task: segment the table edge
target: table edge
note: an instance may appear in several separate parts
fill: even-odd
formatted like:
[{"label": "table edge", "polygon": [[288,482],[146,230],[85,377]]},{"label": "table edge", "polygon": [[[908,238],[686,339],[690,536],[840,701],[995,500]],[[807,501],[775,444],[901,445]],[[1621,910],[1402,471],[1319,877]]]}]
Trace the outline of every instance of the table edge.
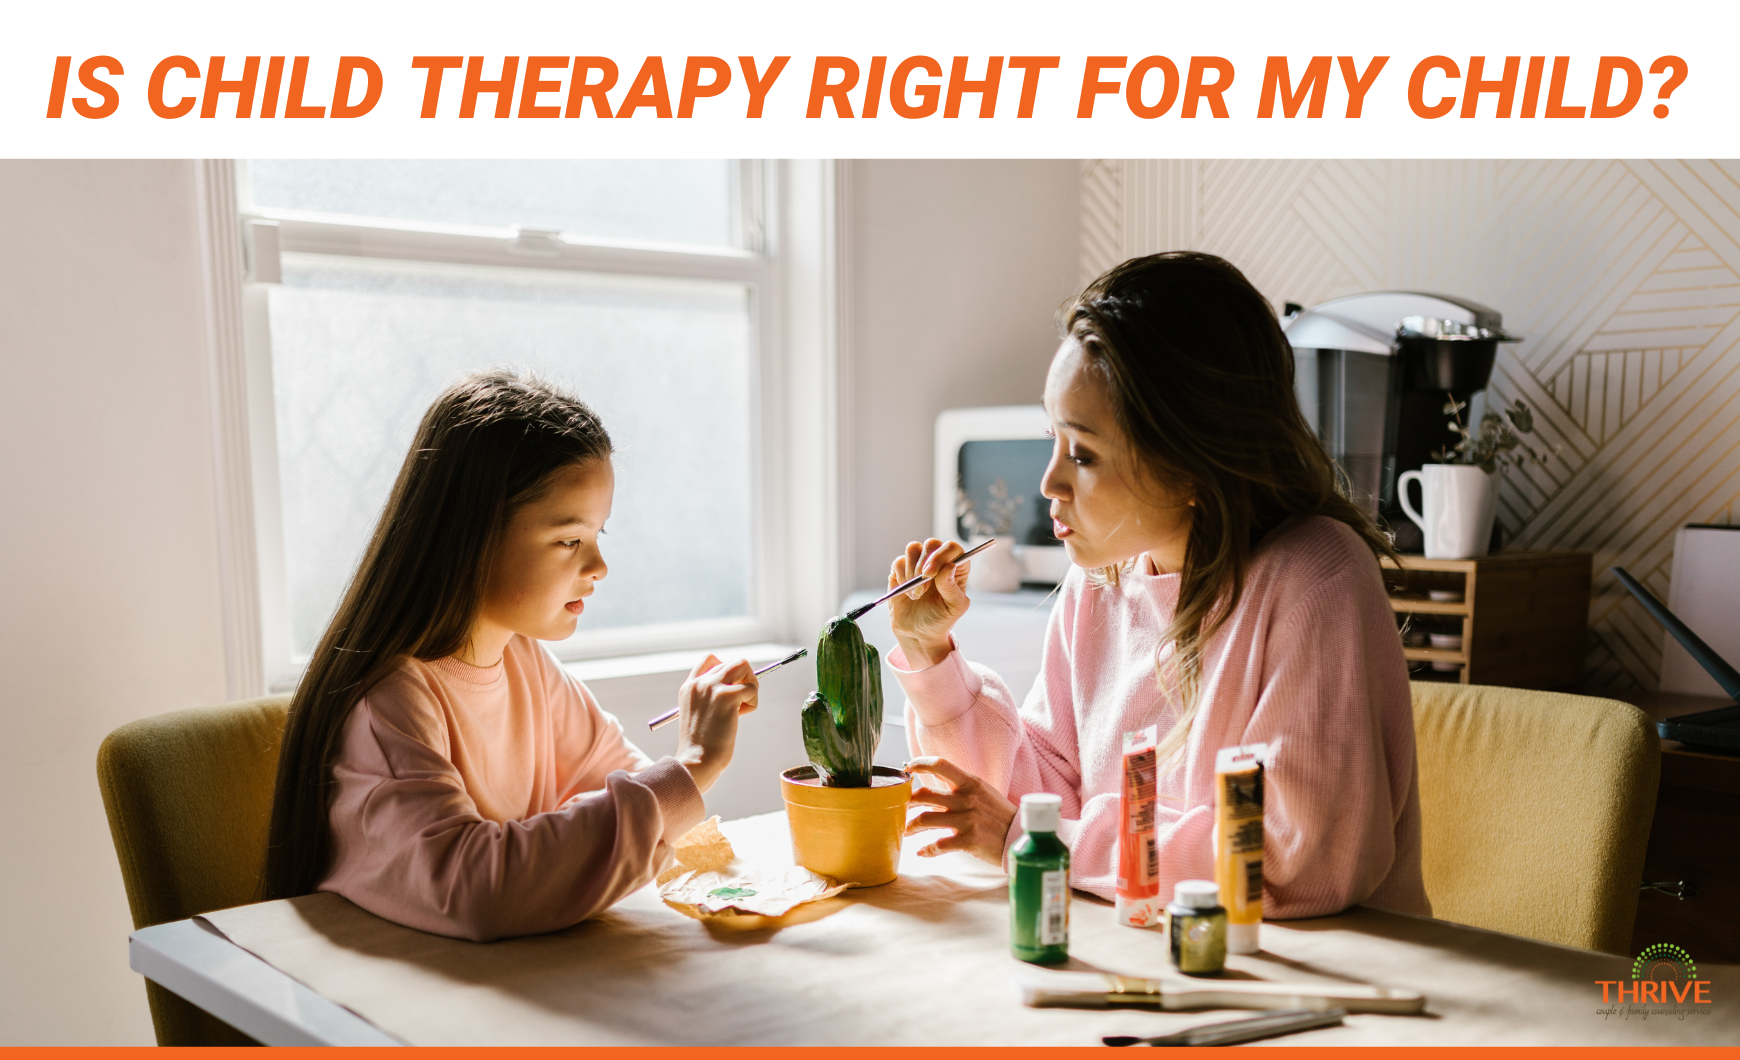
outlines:
[{"label": "table edge", "polygon": [[139,929],[129,935],[129,967],[142,976],[268,1046],[397,1046],[406,1044],[355,1013],[320,994],[229,940],[215,929],[192,918]]}]

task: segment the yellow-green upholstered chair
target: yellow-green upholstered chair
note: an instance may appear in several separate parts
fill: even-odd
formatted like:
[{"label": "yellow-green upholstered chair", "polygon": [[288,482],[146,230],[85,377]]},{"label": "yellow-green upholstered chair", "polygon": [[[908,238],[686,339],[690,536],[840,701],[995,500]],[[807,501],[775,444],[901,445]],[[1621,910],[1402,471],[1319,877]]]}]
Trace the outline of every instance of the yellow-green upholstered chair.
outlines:
[{"label": "yellow-green upholstered chair", "polygon": [[1520,689],[1417,682],[1412,687],[1419,767],[1424,882],[1437,918],[1540,940],[1611,953],[1627,953],[1637,908],[1644,856],[1658,788],[1661,743],[1649,718],[1634,706],[1613,700]]},{"label": "yellow-green upholstered chair", "polygon": [[[98,752],[98,778],[136,930],[254,901],[265,850],[276,768],[289,700],[280,696],[163,714],[123,725],[106,738]],[[149,980],[145,985],[159,1045],[244,1045],[258,1043]]]}]

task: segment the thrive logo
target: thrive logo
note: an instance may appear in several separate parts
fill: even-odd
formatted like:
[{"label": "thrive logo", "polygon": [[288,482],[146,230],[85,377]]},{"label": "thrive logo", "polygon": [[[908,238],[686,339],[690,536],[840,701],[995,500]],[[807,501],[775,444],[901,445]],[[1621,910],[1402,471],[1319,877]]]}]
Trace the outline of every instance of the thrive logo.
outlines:
[{"label": "thrive logo", "polygon": [[1698,978],[1695,963],[1683,948],[1669,943],[1658,943],[1646,948],[1634,961],[1629,980],[1595,982],[1602,988],[1602,1003],[1613,1007],[1597,1010],[1600,1014],[1628,1019],[1635,1015],[1645,1019],[1652,1015],[1667,1015],[1683,1019],[1687,1015],[1706,1015],[1709,1009],[1687,1009],[1686,1005],[1711,1005],[1709,994],[1710,981]]}]

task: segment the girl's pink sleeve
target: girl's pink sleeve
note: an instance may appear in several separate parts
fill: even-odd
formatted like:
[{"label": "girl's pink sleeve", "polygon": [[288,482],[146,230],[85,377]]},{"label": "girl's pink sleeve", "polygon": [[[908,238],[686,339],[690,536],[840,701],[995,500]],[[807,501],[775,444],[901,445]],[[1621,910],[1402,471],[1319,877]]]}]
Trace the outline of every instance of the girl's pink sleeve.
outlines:
[{"label": "girl's pink sleeve", "polygon": [[620,769],[605,775],[600,789],[571,800],[558,810],[500,824],[481,816],[446,753],[446,729],[434,704],[395,702],[378,689],[354,709],[345,727],[331,818],[334,835],[334,869],[322,886],[389,920],[435,933],[480,941],[558,930],[598,913],[649,882],[672,862],[671,843],[703,818],[701,795],[684,766],[669,759],[631,774]]},{"label": "girl's pink sleeve", "polygon": [[[1418,860],[1417,811],[1409,818],[1410,803],[1417,803],[1413,719],[1406,667],[1391,610],[1376,573],[1352,564],[1307,592],[1279,624],[1265,661],[1267,676],[1242,742],[1270,744],[1265,774],[1265,915],[1281,919],[1331,914],[1366,900],[1400,864],[1399,880],[1410,876],[1406,859]],[[1422,889],[1400,901],[1407,912],[1427,912]]]}]

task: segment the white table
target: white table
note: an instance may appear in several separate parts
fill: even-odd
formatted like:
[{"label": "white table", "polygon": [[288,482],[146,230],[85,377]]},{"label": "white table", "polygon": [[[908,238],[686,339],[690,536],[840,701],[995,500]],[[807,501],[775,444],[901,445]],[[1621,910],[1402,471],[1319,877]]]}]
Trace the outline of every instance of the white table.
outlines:
[{"label": "white table", "polygon": [[[1095,1044],[1103,1034],[1161,1034],[1241,1014],[1025,1010],[1010,987],[1005,884],[999,873],[954,855],[933,861],[911,858],[910,847],[897,882],[834,899],[830,915],[777,930],[735,934],[705,928],[664,906],[647,888],[596,919],[555,934],[482,945],[431,936],[379,920],[330,894],[209,914],[282,971],[194,920],[145,929],[132,935],[133,968],[267,1044],[591,1044],[736,1045]],[[1263,954],[1229,959],[1234,975],[1293,982],[1356,981],[1420,991],[1428,998],[1424,1017],[1350,1015],[1346,1024],[1279,1039],[1279,1044],[1578,1044],[1645,1045],[1718,1044],[1740,1040],[1740,967],[1704,967],[1716,1004],[1696,1019],[1603,1019],[1597,981],[1629,978],[1630,960],[1430,920],[1357,909],[1341,916],[1264,924]],[[1072,916],[1072,965],[1153,977],[1167,968],[1160,934],[1119,927],[1106,904],[1078,898]],[[785,851],[783,815],[770,814],[725,825],[739,852],[765,864]]]}]

